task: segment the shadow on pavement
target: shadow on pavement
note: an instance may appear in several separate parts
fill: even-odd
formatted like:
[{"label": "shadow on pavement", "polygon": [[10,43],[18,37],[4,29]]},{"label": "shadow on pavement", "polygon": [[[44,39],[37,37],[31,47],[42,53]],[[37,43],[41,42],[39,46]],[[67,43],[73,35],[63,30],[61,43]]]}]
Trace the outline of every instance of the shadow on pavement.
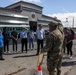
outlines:
[{"label": "shadow on pavement", "polygon": [[62,66],[72,66],[76,65],[76,61],[73,61],[69,62],[62,62]]},{"label": "shadow on pavement", "polygon": [[38,56],[36,54],[34,55],[28,55],[16,56],[12,58],[18,58],[29,57]]}]

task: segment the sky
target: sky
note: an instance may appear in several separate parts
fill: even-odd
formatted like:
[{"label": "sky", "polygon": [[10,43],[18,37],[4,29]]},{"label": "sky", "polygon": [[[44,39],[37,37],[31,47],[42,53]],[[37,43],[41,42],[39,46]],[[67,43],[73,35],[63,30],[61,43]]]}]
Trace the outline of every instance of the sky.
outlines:
[{"label": "sky", "polygon": [[[75,28],[76,27],[75,23],[76,24],[75,22],[76,18],[76,0],[22,0],[23,1],[25,1],[39,5],[43,7],[43,14],[49,15],[49,16],[53,17],[57,16],[56,17],[61,20],[64,25],[64,26],[68,26],[72,27],[73,25],[73,21],[74,23]],[[21,1],[21,0],[0,0],[0,7],[5,7],[19,1]],[[68,22],[66,22],[66,18],[68,18]]]}]

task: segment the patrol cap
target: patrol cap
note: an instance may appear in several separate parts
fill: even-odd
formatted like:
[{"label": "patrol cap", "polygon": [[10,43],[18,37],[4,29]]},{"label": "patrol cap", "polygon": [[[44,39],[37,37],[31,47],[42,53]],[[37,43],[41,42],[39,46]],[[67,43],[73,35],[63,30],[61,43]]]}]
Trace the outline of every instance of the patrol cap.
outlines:
[{"label": "patrol cap", "polygon": [[58,26],[58,22],[54,22],[52,21],[47,25]]},{"label": "patrol cap", "polygon": [[58,25],[62,25],[62,23],[60,22],[58,22]]}]

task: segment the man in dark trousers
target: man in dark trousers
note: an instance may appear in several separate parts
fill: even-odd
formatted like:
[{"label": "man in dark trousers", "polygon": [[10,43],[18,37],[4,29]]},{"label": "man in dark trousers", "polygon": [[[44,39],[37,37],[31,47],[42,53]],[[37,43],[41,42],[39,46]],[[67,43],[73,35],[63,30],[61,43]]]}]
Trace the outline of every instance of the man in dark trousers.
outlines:
[{"label": "man in dark trousers", "polygon": [[20,35],[22,47],[22,53],[23,51],[24,46],[25,44],[25,49],[27,54],[27,42],[28,44],[27,39],[27,28],[23,28],[23,30]]},{"label": "man in dark trousers", "polygon": [[35,55],[38,55],[40,51],[40,44],[42,49],[43,48],[44,40],[45,35],[44,37],[45,33],[43,29],[41,24],[40,24],[38,25],[39,29],[36,30],[36,34],[37,42],[37,54]]},{"label": "man in dark trousers", "polygon": [[[4,27],[3,30],[3,34],[2,32],[4,39],[4,52],[5,52],[11,53],[9,51],[9,40],[10,36],[8,30],[7,32],[7,27]],[[6,47],[7,47],[7,51],[6,51]]]},{"label": "man in dark trousers", "polygon": [[[16,53],[17,51],[17,46],[18,34],[16,31],[16,28],[13,28],[13,31],[11,33],[13,45],[13,52],[14,52],[16,48]],[[14,48],[15,46],[15,49]]]}]

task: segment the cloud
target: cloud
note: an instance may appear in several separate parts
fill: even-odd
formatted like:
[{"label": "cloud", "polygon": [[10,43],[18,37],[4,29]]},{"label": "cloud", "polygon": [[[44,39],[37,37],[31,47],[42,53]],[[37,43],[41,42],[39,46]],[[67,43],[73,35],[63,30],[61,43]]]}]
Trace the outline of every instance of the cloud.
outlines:
[{"label": "cloud", "polygon": [[65,11],[64,7],[62,10]]},{"label": "cloud", "polygon": [[15,2],[21,1],[32,2],[41,2],[41,0],[9,0]]},{"label": "cloud", "polygon": [[[74,27],[76,27],[76,12],[72,13],[67,13],[69,12],[65,13],[61,13],[53,14],[48,14],[48,16],[55,17],[55,16],[62,21],[63,25],[66,27],[73,27],[73,23],[74,23]],[[67,23],[66,21],[66,17],[68,21]]]},{"label": "cloud", "polygon": [[66,13],[69,13],[69,11],[68,11],[64,8],[61,10]]}]

